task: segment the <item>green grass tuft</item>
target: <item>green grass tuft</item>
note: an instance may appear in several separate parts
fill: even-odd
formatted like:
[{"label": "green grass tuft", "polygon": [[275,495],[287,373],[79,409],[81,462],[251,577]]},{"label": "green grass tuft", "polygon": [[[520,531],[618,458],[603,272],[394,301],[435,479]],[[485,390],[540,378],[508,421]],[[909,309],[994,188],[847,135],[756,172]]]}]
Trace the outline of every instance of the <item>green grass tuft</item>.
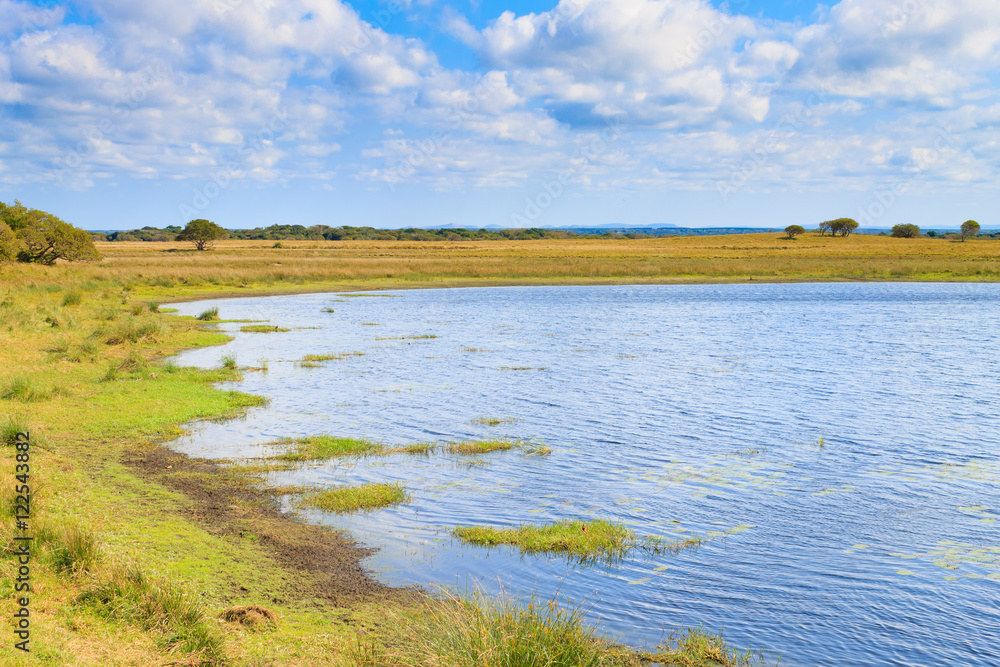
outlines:
[{"label": "green grass tuft", "polygon": [[301,361],[304,363],[309,362],[315,363],[330,360],[341,360],[351,356],[365,356],[365,352],[356,351],[352,351],[354,352],[319,354],[310,354],[303,356]]},{"label": "green grass tuft", "polygon": [[47,531],[47,558],[56,571],[75,575],[93,570],[102,557],[102,549],[93,533],[76,525],[70,525],[60,530]]},{"label": "green grass tuft", "polygon": [[287,328],[282,328],[272,325],[245,325],[240,328],[241,332],[263,333],[284,332],[291,331]]},{"label": "green grass tuft", "polygon": [[450,443],[445,447],[447,451],[454,454],[465,455],[477,455],[497,451],[507,451],[519,445],[516,441],[502,439],[500,440],[487,440],[469,441]]},{"label": "green grass tuft", "polygon": [[355,456],[380,453],[384,451],[384,444],[364,439],[336,437],[328,435],[319,435],[291,440],[279,441],[271,444],[295,444],[293,451],[273,457],[278,460],[293,461],[319,460],[343,456]]},{"label": "green grass tuft", "polygon": [[35,388],[30,377],[22,376],[18,376],[13,378],[0,392],[0,398],[7,400],[15,400],[23,402],[32,402],[42,400],[48,397],[45,393]]},{"label": "green grass tuft", "polygon": [[538,525],[523,524],[516,528],[498,528],[487,526],[459,526],[452,530],[453,535],[464,541],[486,547],[503,545],[514,546],[526,553],[552,553],[561,554],[582,562],[600,561],[615,562],[638,550],[653,553],[679,552],[684,549],[698,546],[705,542],[704,538],[694,536],[679,540],[670,540],[658,537],[638,537],[629,527],[604,520],[563,520],[554,523]]},{"label": "green grass tuft", "polygon": [[399,666],[416,667],[479,667],[483,665],[506,667],[638,667],[644,663],[635,652],[597,637],[595,630],[584,623],[583,608],[564,609],[555,600],[539,603],[533,596],[525,606],[507,595],[491,597],[476,593],[463,599],[451,597],[442,601],[427,602],[415,618],[400,618],[393,624],[402,628],[400,640],[381,646],[367,637],[358,639],[348,652],[351,664],[379,667]]},{"label": "green grass tuft", "polygon": [[339,513],[375,509],[402,503],[408,502],[409,496],[401,484],[374,483],[353,487],[343,487],[321,491],[306,495],[300,502],[301,506]]},{"label": "green grass tuft", "polygon": [[66,293],[62,301],[62,306],[75,306],[80,304],[82,300],[82,295],[80,291],[76,290],[73,290]]},{"label": "green grass tuft", "polygon": [[207,309],[198,315],[196,319],[203,321],[214,321],[219,319],[219,311],[218,307],[213,307],[208,309]]},{"label": "green grass tuft", "polygon": [[225,653],[222,638],[205,621],[203,608],[197,600],[176,584],[155,582],[134,566],[116,566],[77,597],[77,604],[88,607],[105,618],[138,626],[146,630],[154,630],[160,633],[164,645],[171,651],[194,655],[198,662],[186,661],[182,664],[216,665],[225,663]]},{"label": "green grass tuft", "polygon": [[581,521],[577,520],[564,520],[552,524],[540,525],[523,524],[519,527],[502,529],[486,526],[460,526],[453,529],[453,534],[464,541],[484,546],[512,545],[527,553],[559,553],[583,559],[598,558],[622,558],[633,549],[637,541],[635,533],[625,526],[602,520]]},{"label": "green grass tuft", "polygon": [[235,370],[238,368],[236,355],[231,353],[222,356],[220,361],[222,368],[230,370]]},{"label": "green grass tuft", "polygon": [[26,416],[18,414],[7,415],[6,420],[0,426],[0,443],[7,446],[13,446],[18,440],[17,435],[20,433],[29,433],[29,423]]},{"label": "green grass tuft", "polygon": [[677,665],[685,667],[751,667],[765,664],[760,651],[748,650],[741,652],[729,646],[721,636],[711,634],[700,628],[691,628],[684,632],[672,634],[657,650],[656,654],[643,654],[642,658],[646,661],[667,665]]},{"label": "green grass tuft", "polygon": [[163,332],[162,324],[154,317],[137,318],[139,317],[131,317],[113,322],[104,334],[104,342],[110,345],[128,343],[136,343],[146,341],[154,342],[158,340]]}]

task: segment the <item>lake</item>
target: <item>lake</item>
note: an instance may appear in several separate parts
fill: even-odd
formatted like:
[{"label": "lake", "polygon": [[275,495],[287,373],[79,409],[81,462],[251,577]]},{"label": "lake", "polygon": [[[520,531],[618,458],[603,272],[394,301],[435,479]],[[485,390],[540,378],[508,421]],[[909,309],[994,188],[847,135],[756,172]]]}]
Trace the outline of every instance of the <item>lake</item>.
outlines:
[{"label": "lake", "polygon": [[[860,284],[520,287],[392,291],[352,296],[322,294],[180,303],[181,315],[219,306],[221,318],[260,319],[292,330],[284,333],[239,333],[240,324],[220,324],[236,338],[228,345],[184,352],[177,363],[213,367],[230,352],[246,367],[268,360],[268,372],[248,372],[233,387],[273,399],[241,420],[201,424],[171,447],[192,455],[220,458],[256,457],[281,450],[263,444],[278,438],[330,433],[398,444],[506,437],[542,442],[553,450],[547,457],[514,450],[473,457],[400,455],[324,462],[270,475],[271,483],[331,485],[389,480],[403,482],[413,498],[408,505],[345,517],[303,510],[304,520],[340,527],[379,552],[365,562],[378,579],[391,583],[497,590],[584,603],[588,618],[610,636],[639,647],[658,643],[671,629],[703,625],[737,646],[765,648],[765,656],[784,665],[1000,665],[1000,284]],[[467,524],[509,526],[564,518],[604,518],[626,523],[640,535],[706,538],[702,546],[675,554],[640,554],[614,565],[577,565],[560,558],[464,545],[449,536],[450,527]],[[303,354],[362,352],[303,368]],[[506,420],[495,426],[480,425],[479,417]]]}]

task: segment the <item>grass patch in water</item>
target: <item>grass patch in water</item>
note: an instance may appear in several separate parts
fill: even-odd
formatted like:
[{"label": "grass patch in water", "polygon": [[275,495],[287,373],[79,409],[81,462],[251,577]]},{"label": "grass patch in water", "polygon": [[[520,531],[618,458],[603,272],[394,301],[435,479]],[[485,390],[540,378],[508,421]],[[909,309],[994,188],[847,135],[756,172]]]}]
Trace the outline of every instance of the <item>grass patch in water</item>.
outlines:
[{"label": "grass patch in water", "polygon": [[398,483],[373,483],[352,487],[343,487],[316,492],[305,496],[299,504],[303,506],[338,513],[342,513],[374,509],[407,502],[409,497],[402,485]]},{"label": "grass patch in water", "polygon": [[270,444],[294,444],[294,451],[272,457],[277,460],[290,461],[298,461],[319,460],[344,456],[355,456],[380,453],[385,449],[383,444],[364,439],[335,437],[328,435],[320,435],[290,440],[280,440]]},{"label": "grass patch in water", "polygon": [[751,667],[765,664],[760,651],[748,650],[741,652],[729,646],[721,636],[711,634],[699,627],[689,629],[685,632],[675,633],[659,646],[655,654],[642,654],[642,659],[646,662],[651,662],[666,665],[677,665],[685,667]]},{"label": "grass patch in water", "polygon": [[395,447],[384,451],[387,454],[404,454],[429,455],[437,449],[437,445],[434,443],[429,443],[425,442]]},{"label": "grass patch in water", "polygon": [[287,332],[291,330],[274,325],[259,325],[245,325],[240,327],[241,332],[262,333]]},{"label": "grass patch in water", "polygon": [[507,371],[522,371],[537,370],[542,371],[547,370],[547,367],[516,366],[502,366],[498,368],[498,370]]},{"label": "grass patch in water", "polygon": [[652,537],[639,537],[629,528],[620,524],[598,519],[589,521],[565,520],[543,525],[523,524],[515,528],[498,528],[487,526],[460,526],[453,529],[453,535],[464,541],[486,547],[504,545],[515,546],[525,553],[558,553],[582,561],[600,560],[613,561],[623,558],[633,551],[640,550],[654,553],[675,552],[704,543],[704,538],[693,537],[678,541]]},{"label": "grass patch in water", "polygon": [[214,321],[219,320],[219,311],[218,307],[213,307],[205,310],[197,316],[197,319],[201,321]]},{"label": "grass patch in water", "polygon": [[400,336],[394,337],[379,337],[375,338],[376,341],[391,340],[405,340],[428,339],[435,339],[439,337],[437,335],[429,334],[423,335]]},{"label": "grass patch in water", "polygon": [[505,423],[514,423],[518,420],[513,417],[494,418],[484,417],[477,417],[471,420],[472,425],[481,425],[493,427]]},{"label": "grass patch in water", "polygon": [[352,351],[354,352],[323,354],[310,354],[303,356],[301,361],[305,363],[310,362],[315,363],[330,360],[341,360],[351,356],[364,356],[365,352],[356,351]]},{"label": "grass patch in water", "polygon": [[498,451],[506,451],[518,446],[518,442],[511,440],[499,439],[497,440],[481,440],[450,443],[446,446],[446,451],[450,453],[462,455],[476,455]]}]

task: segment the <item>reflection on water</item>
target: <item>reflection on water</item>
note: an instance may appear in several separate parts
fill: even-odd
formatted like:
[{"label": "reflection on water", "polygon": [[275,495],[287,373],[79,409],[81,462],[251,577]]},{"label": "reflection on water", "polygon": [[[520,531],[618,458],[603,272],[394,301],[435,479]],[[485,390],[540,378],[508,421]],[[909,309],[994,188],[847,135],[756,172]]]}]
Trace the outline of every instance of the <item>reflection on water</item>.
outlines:
[{"label": "reflection on water", "polygon": [[[588,602],[591,617],[608,633],[636,645],[655,644],[672,628],[704,624],[737,645],[763,647],[786,665],[1000,665],[1000,443],[1000,355],[996,353],[999,285],[837,284],[809,285],[478,288],[393,292],[397,299],[317,295],[221,300],[180,305],[182,315],[216,304],[224,318],[257,318],[292,330],[286,333],[236,333],[232,344],[182,353],[179,363],[214,366],[223,354],[235,353],[242,366],[268,359],[268,373],[250,372],[236,388],[270,396],[273,403],[240,421],[205,424],[173,446],[194,455],[234,458],[266,455],[269,440],[323,433],[376,439],[392,445],[501,436],[539,441],[553,450],[547,457],[516,450],[471,457],[439,453],[321,462],[270,475],[272,484],[309,486],[399,480],[413,496],[408,505],[347,518],[304,510],[304,519],[343,527],[363,542],[381,548],[368,564],[385,582],[497,587]],[[604,518],[627,523],[640,535],[715,538],[679,554],[637,554],[616,566],[577,567],[563,559],[467,546],[450,539],[449,528],[474,522],[505,526],[566,518]],[[312,367],[298,363],[305,354],[338,355]]]}]

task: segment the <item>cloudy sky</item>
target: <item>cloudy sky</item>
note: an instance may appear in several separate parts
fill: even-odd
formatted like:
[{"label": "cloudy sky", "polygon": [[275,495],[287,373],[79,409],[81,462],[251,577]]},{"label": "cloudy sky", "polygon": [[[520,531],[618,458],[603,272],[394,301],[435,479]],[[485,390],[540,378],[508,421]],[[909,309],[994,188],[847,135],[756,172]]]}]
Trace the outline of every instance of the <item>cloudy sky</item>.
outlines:
[{"label": "cloudy sky", "polygon": [[1000,4],[994,0],[844,0],[831,6],[800,0],[441,0],[88,0],[66,3],[0,1],[0,199],[49,210],[86,229],[116,229],[177,224],[202,216],[230,228],[286,223],[395,227],[455,224],[474,226],[650,225],[783,227],[850,215],[869,227],[910,221],[925,227],[953,227],[972,217],[987,227],[1000,226]]}]

